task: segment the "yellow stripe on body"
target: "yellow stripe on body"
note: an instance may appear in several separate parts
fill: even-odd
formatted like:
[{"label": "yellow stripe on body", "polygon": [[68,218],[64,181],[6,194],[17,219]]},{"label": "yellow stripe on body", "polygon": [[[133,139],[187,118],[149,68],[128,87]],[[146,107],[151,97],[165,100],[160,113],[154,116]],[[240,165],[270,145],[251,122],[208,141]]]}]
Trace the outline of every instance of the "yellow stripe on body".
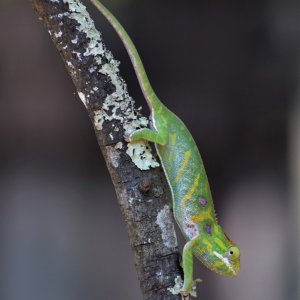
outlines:
[{"label": "yellow stripe on body", "polygon": [[207,189],[209,188],[209,184],[208,179],[206,179],[205,186]]},{"label": "yellow stripe on body", "polygon": [[202,242],[205,244],[208,251],[208,252],[212,253],[213,249],[212,250],[212,245],[207,239],[203,239]]},{"label": "yellow stripe on body", "polygon": [[182,175],[183,171],[187,164],[191,156],[191,151],[189,150],[184,153],[184,158],[182,163],[176,176],[175,181],[177,182],[180,178]]},{"label": "yellow stripe on body", "polygon": [[215,238],[214,239],[215,243],[221,248],[219,249],[225,250],[226,250],[226,249],[223,242],[217,237]]},{"label": "yellow stripe on body", "polygon": [[220,267],[224,265],[224,262],[222,260],[218,260],[214,262],[214,266],[216,267]]},{"label": "yellow stripe on body", "polygon": [[197,223],[201,221],[206,218],[211,218],[211,211],[209,210],[210,211],[205,211],[201,213],[198,215],[191,217],[191,221],[195,223]]},{"label": "yellow stripe on body", "polygon": [[198,174],[194,181],[192,186],[185,196],[184,197],[181,204],[181,208],[183,209],[186,203],[194,192],[195,190],[198,186],[200,178],[200,174]]},{"label": "yellow stripe on body", "polygon": [[175,145],[176,143],[176,139],[177,135],[174,133],[175,134],[170,134],[171,145]]},{"label": "yellow stripe on body", "polygon": [[200,254],[204,254],[205,253],[205,249],[202,248],[198,246],[196,248],[196,252],[197,250]]},{"label": "yellow stripe on body", "polygon": [[169,152],[168,158],[170,163],[174,162],[173,161],[173,152]]}]

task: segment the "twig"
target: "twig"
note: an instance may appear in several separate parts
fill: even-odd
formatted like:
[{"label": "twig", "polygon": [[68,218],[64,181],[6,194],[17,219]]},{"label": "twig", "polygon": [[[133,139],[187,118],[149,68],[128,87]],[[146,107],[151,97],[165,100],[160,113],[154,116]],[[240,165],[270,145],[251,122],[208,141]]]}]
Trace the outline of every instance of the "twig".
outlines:
[{"label": "twig", "polygon": [[180,299],[172,294],[166,289],[174,285],[174,279],[182,273],[179,264],[179,255],[172,217],[166,202],[168,193],[161,168],[150,168],[158,165],[148,145],[141,143],[127,145],[123,137],[134,129],[147,126],[148,120],[140,115],[134,107],[134,103],[127,91],[126,84],[119,75],[118,63],[104,44],[100,34],[95,28],[94,23],[80,1],[76,0],[32,0],[33,7],[49,33],[55,46],[58,50],[75,85],[79,96],[85,106],[93,124],[99,145],[105,159],[115,188],[122,213],[125,220],[144,299]]}]

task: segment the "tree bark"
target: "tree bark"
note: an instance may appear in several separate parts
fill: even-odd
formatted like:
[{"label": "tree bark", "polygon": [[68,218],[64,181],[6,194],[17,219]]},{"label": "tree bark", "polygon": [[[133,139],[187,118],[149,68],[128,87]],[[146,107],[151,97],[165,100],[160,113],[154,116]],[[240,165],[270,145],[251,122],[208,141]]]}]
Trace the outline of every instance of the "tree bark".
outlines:
[{"label": "tree bark", "polygon": [[97,140],[104,157],[114,185],[122,213],[125,221],[143,296],[144,299],[180,299],[172,294],[167,290],[174,285],[174,279],[182,273],[179,263],[179,254],[172,216],[166,202],[170,196],[163,173],[152,154],[148,145],[143,143],[127,144],[123,137],[135,129],[147,126],[148,120],[139,113],[134,107],[134,101],[128,94],[126,84],[119,75],[118,63],[104,44],[100,34],[95,28],[93,21],[80,1],[76,0],[32,0],[32,5],[38,16],[48,31],[55,46],[58,50],[75,85],[79,96],[86,108],[95,130]]}]

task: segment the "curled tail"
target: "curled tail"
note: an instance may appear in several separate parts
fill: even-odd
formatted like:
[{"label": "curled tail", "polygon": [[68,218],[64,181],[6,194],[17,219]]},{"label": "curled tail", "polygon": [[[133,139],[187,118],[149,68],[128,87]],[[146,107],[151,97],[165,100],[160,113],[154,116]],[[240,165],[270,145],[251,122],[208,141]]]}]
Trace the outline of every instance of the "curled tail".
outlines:
[{"label": "curled tail", "polygon": [[151,86],[140,57],[138,53],[136,48],[131,39],[123,27],[115,17],[100,1],[96,0],[90,0],[94,5],[102,14],[109,22],[113,27],[121,39],[129,55],[130,59],[132,63],[137,77],[144,96],[150,108],[155,107],[162,104],[153,90]]}]

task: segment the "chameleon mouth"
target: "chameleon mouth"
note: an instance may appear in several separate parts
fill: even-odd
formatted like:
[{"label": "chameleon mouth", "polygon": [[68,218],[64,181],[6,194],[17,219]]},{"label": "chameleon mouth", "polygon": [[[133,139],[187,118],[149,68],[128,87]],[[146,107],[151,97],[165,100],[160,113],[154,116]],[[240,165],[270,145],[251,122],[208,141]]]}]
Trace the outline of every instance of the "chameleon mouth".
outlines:
[{"label": "chameleon mouth", "polygon": [[236,276],[237,274],[235,270],[233,269],[232,265],[227,257],[222,256],[221,254],[215,251],[213,251],[213,254],[221,260],[229,269],[232,273],[233,276]]}]

